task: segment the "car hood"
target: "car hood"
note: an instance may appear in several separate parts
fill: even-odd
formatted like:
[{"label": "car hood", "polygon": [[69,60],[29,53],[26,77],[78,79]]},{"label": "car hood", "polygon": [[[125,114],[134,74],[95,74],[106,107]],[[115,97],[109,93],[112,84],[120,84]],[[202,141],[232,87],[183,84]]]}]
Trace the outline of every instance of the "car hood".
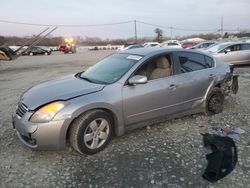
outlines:
[{"label": "car hood", "polygon": [[28,108],[30,110],[34,110],[38,107],[47,103],[58,100],[68,100],[68,99],[84,95],[102,90],[105,86],[103,85],[91,83],[85,80],[78,78],[73,75],[69,75],[71,76],[68,76],[53,80],[45,82],[42,83],[31,88],[24,93],[21,99],[21,102],[25,104]]}]

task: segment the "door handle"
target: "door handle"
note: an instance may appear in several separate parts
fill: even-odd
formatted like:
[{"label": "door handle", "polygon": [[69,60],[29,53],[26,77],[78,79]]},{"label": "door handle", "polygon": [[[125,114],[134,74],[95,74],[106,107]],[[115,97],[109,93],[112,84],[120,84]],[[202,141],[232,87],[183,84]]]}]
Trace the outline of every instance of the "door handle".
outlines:
[{"label": "door handle", "polygon": [[175,90],[176,89],[176,85],[175,84],[171,84],[169,87],[170,90]]},{"label": "door handle", "polygon": [[216,77],[217,76],[213,74],[209,74],[209,77],[212,78]]}]

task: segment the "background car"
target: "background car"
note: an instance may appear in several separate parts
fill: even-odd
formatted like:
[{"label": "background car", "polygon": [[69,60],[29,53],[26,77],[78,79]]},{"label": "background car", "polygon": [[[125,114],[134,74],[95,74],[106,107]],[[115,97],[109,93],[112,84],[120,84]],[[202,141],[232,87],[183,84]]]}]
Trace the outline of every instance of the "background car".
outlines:
[{"label": "background car", "polygon": [[187,49],[203,49],[207,48],[212,45],[216,43],[217,42],[211,41],[207,41],[205,42],[201,42],[191,47],[187,47]]},{"label": "background car", "polygon": [[127,43],[126,43],[117,49],[117,51],[123,51],[124,49],[125,48],[131,45],[136,45],[139,43],[133,42],[129,42]]},{"label": "background car", "polygon": [[204,50],[216,57],[224,61],[225,62],[235,64],[250,64],[250,43],[244,42],[223,42],[225,43],[220,43],[216,45],[214,45]]},{"label": "background car", "polygon": [[93,51],[99,50],[98,47],[99,46],[92,46],[94,47],[89,47],[88,50]]},{"label": "background car", "polygon": [[51,47],[45,46],[37,46],[45,50],[46,51],[50,52],[51,54],[53,50]]},{"label": "background car", "polygon": [[59,47],[59,51],[60,51],[66,54],[69,53],[76,53],[76,46],[73,44],[61,44]]},{"label": "background car", "polygon": [[51,50],[46,49],[36,46],[34,46],[24,52],[23,55],[31,55],[29,56],[38,55],[49,55],[51,54]]},{"label": "background car", "polygon": [[188,48],[193,46],[197,44],[196,42],[192,42],[188,41],[189,42],[182,42],[181,45],[182,48]]},{"label": "background car", "polygon": [[144,43],[143,45],[145,48],[150,47],[158,46],[160,44],[157,42],[146,42],[148,43]]},{"label": "background car", "polygon": [[162,121],[168,119],[179,117],[184,115],[202,112],[208,115],[216,114],[221,112],[223,108],[224,96],[229,94],[232,89],[236,94],[237,90],[233,85],[238,82],[233,76],[229,66],[207,54],[190,50],[179,49],[151,48],[140,48],[117,53],[105,58],[84,72],[50,81],[34,86],[23,94],[13,115],[13,124],[21,141],[27,146],[34,149],[60,149],[65,148],[67,137],[72,145],[79,153],[93,154],[98,152],[105,148],[113,136],[119,136],[130,130]]},{"label": "background car", "polygon": [[160,44],[159,43],[159,47],[167,47],[170,48],[168,47],[173,48],[182,48],[180,44],[177,40],[168,40],[170,41],[166,41]]},{"label": "background car", "polygon": [[126,50],[139,48],[143,48],[143,45],[139,44],[133,44],[135,45],[130,45],[126,47],[119,51],[125,51]]}]

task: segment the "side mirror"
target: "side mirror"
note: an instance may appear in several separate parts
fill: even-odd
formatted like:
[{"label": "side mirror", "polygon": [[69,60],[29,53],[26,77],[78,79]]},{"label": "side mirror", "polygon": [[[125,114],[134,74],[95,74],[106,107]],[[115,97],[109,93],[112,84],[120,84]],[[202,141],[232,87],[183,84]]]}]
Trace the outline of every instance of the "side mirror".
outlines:
[{"label": "side mirror", "polygon": [[148,80],[146,76],[138,75],[136,75],[132,77],[128,80],[128,82],[130,85],[143,84],[147,83]]},{"label": "side mirror", "polygon": [[232,50],[229,49],[225,49],[224,52],[226,54]]}]

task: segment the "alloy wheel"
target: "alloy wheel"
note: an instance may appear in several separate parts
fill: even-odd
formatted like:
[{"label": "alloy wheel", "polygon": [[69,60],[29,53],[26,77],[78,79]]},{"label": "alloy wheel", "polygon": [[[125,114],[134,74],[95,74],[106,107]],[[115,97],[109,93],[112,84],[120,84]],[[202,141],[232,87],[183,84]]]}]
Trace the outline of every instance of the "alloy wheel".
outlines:
[{"label": "alloy wheel", "polygon": [[103,118],[99,118],[92,121],[92,122],[88,124],[87,128],[85,129],[84,136],[84,142],[86,146],[90,149],[96,149],[102,146],[106,141],[109,135],[110,130],[110,126],[108,122]]}]

